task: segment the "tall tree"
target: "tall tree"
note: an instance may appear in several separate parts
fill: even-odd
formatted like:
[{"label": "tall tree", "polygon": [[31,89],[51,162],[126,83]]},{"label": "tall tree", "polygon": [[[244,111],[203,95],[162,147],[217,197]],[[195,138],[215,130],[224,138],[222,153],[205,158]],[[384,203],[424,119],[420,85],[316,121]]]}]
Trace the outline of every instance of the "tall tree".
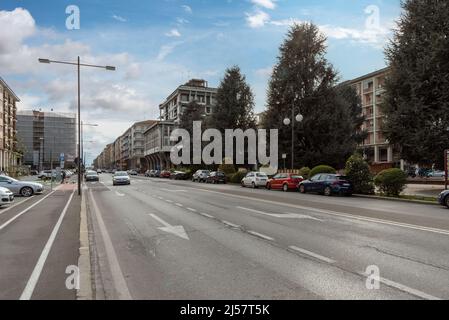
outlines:
[{"label": "tall tree", "polygon": [[241,74],[241,70],[237,65],[226,70],[224,77],[219,86],[217,94],[217,102],[213,112],[207,122],[208,127],[214,128],[223,132],[227,129],[240,129],[244,130],[256,127],[254,112],[254,96],[250,87],[247,83],[245,76]]},{"label": "tall tree", "polygon": [[318,164],[323,163],[343,169],[346,160],[354,151],[357,144],[351,106],[348,107],[347,100],[340,96],[335,86],[338,79],[337,74],[332,65],[325,59],[326,49],[326,38],[319,30],[317,26],[311,23],[294,24],[289,31],[286,39],[280,48],[280,54],[269,84],[268,95],[268,105],[264,120],[266,128],[279,129],[279,145],[281,153],[291,154],[292,134],[292,126],[284,124],[284,119],[289,118],[292,122],[292,108],[294,108],[294,115],[302,114],[304,118],[301,124],[295,123],[294,139],[295,159],[294,166],[298,168],[303,166],[313,167]]},{"label": "tall tree", "polygon": [[449,24],[449,2],[444,0],[407,0],[402,3],[403,13],[398,23],[398,27],[392,40],[386,50],[386,57],[392,67],[386,85],[386,96],[383,106],[383,111],[386,117],[384,124],[384,130],[389,141],[399,147],[403,158],[410,162],[426,166],[436,165],[443,168],[443,154],[445,149],[449,148]]}]

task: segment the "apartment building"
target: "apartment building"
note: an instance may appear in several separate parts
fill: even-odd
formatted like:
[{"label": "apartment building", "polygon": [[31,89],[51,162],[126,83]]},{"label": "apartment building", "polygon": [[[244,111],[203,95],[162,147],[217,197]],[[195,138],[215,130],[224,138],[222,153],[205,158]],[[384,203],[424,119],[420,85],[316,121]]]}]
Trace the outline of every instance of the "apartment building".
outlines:
[{"label": "apartment building", "polygon": [[21,156],[18,152],[16,123],[17,103],[21,101],[14,92],[0,76],[0,170],[8,173],[13,174],[20,163]]},{"label": "apartment building", "polygon": [[148,165],[148,169],[153,170],[162,170],[171,168],[172,166],[170,159],[170,155],[172,148],[175,145],[170,140],[171,133],[177,127],[173,121],[158,121],[152,126],[148,128],[144,134],[145,148],[144,154]]},{"label": "apartment building", "polygon": [[361,98],[363,113],[366,118],[366,120],[362,128],[368,132],[368,136],[360,147],[363,151],[366,158],[374,167],[385,168],[401,161],[400,157],[398,153],[385,137],[382,127],[384,116],[382,112],[382,105],[385,91],[384,87],[386,78],[390,68],[385,68],[349,81],[349,84],[353,86]]},{"label": "apartment building", "polygon": [[210,88],[207,81],[198,79],[192,79],[185,84],[178,87],[166,100],[166,101],[159,106],[160,112],[160,120],[165,121],[171,121],[178,124],[180,120],[180,116],[186,108],[189,103],[195,102],[204,107],[204,115],[210,115],[213,111],[213,109],[216,104],[216,100],[217,88]]},{"label": "apartment building", "polygon": [[129,137],[129,159],[127,165],[128,168],[138,171],[146,171],[148,168],[148,164],[145,159],[145,140],[144,133],[151,127],[159,121],[148,120],[146,121],[138,122],[133,125],[128,131]]}]

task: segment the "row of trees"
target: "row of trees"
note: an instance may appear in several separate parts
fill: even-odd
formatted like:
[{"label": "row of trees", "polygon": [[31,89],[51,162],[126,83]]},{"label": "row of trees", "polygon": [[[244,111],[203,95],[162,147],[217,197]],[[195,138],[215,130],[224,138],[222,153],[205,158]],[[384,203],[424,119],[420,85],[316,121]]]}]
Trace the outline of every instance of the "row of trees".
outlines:
[{"label": "row of trees", "polygon": [[[293,24],[280,48],[278,58],[269,83],[267,104],[262,123],[264,129],[279,129],[279,154],[291,154],[292,127],[284,124],[284,119],[291,118],[292,113],[303,115],[303,121],[295,126],[294,136],[295,146],[295,162],[292,167],[313,167],[322,162],[337,168],[344,168],[346,161],[368,134],[360,130],[365,119],[362,115],[361,101],[354,89],[347,85],[337,85],[339,78],[335,69],[326,59],[326,38],[313,23]],[[384,130],[389,141],[400,149],[402,158],[410,162],[428,166],[435,163],[443,168],[443,152],[449,145],[449,25],[446,20],[449,15],[449,1],[404,0],[402,4],[404,12],[399,22],[395,35],[386,49],[386,56],[391,69],[386,86],[386,99],[382,106],[385,117]],[[226,71],[218,89],[217,104],[212,115],[204,121],[203,128],[214,128],[220,130],[240,128],[244,130],[256,127],[254,112],[254,94],[238,67],[232,67]],[[182,117],[180,126],[192,132],[192,121],[204,120],[199,106],[192,102]]]}]

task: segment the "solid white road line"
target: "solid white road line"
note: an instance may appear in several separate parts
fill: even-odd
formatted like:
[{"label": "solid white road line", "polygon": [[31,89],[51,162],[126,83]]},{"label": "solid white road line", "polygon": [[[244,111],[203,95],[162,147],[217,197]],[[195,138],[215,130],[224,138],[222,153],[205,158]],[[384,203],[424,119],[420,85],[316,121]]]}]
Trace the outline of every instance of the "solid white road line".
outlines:
[{"label": "solid white road line", "polygon": [[95,200],[91,188],[89,192],[90,197],[93,207],[96,218],[104,244],[109,265],[114,284],[119,300],[132,300],[132,297],[130,293],[125,279],[122,271],[114,248],[100,211],[97,204]]},{"label": "solid white road line", "polygon": [[32,196],[32,197],[27,198],[24,200],[20,202],[16,203],[13,205],[1,210],[0,212],[0,216],[1,215],[20,205],[34,198],[36,196]]},{"label": "solid white road line", "polygon": [[225,220],[220,221],[226,225],[230,226],[230,227],[238,229],[242,227],[239,225],[234,224]]},{"label": "solid white road line", "polygon": [[24,290],[21,295],[20,300],[30,300],[33,294],[35,288],[40,276],[48,256],[64,218],[71,202],[75,193],[75,189],[71,195],[64,208],[43,250],[33,271],[30,277]]},{"label": "solid white road line", "polygon": [[330,264],[334,264],[336,261],[334,260],[323,256],[307,250],[294,246],[289,246],[290,249],[298,252],[312,257]]},{"label": "solid white road line", "polygon": [[21,212],[0,226],[0,231],[1,231],[7,226],[17,219],[21,216],[28,212],[28,211],[36,206],[42,202],[54,193],[56,191],[53,191],[38,201]]},{"label": "solid white road line", "polygon": [[[385,278],[380,277],[379,280],[382,283],[390,287],[392,287],[400,290],[420,298],[427,300],[441,300],[443,299],[428,294],[416,289],[411,288],[402,284],[395,282]],[[371,276],[364,273],[360,273],[361,276],[366,277]]]},{"label": "solid white road line", "polygon": [[275,239],[266,235],[259,233],[255,231],[246,231],[250,234],[257,237],[270,241],[275,241]]},{"label": "solid white road line", "polygon": [[[397,222],[375,218],[371,218],[363,216],[352,215],[339,212],[332,211],[319,209],[311,207],[307,207],[296,205],[280,202],[251,197],[235,195],[233,194],[226,194],[226,196],[231,197],[253,201],[256,200],[260,202],[266,203],[299,209],[320,213],[328,215],[367,222],[371,222],[381,224],[405,228],[415,230],[445,235],[449,235],[449,230],[440,229],[421,226]],[[219,192],[197,188],[192,187],[191,189],[194,189],[203,192],[211,193],[216,194],[223,196],[225,194],[223,192]]]}]

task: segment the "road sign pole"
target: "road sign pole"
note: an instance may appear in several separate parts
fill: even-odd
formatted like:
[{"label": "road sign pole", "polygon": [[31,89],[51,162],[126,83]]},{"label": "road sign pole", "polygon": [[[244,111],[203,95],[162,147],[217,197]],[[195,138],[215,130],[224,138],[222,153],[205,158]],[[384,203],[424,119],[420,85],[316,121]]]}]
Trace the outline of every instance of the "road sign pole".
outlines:
[{"label": "road sign pole", "polygon": [[449,149],[447,150],[445,150],[445,182],[445,190],[448,190],[448,186],[449,174]]}]

